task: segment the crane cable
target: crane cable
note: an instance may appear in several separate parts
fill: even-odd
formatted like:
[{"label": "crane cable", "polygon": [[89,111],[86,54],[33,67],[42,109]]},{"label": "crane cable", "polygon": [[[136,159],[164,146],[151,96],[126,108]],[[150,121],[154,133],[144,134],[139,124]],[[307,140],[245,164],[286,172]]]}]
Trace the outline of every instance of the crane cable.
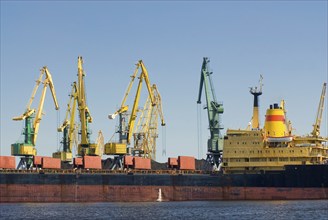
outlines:
[{"label": "crane cable", "polygon": [[201,118],[202,120],[201,114],[202,110],[201,112],[201,107],[198,103],[197,105],[197,132],[198,148],[198,159],[201,159],[202,155],[203,154],[201,145],[202,141],[202,134],[201,129],[202,131],[202,125],[201,120],[202,122]]},{"label": "crane cable", "polygon": [[166,156],[166,126],[161,126],[162,128],[162,156]]},{"label": "crane cable", "polygon": [[[56,132],[57,136],[57,142],[56,140],[57,146],[57,150],[60,151],[60,144],[59,146],[60,141],[59,132],[58,131]],[[57,124],[56,131],[60,126],[60,112],[58,109],[57,114]]]}]

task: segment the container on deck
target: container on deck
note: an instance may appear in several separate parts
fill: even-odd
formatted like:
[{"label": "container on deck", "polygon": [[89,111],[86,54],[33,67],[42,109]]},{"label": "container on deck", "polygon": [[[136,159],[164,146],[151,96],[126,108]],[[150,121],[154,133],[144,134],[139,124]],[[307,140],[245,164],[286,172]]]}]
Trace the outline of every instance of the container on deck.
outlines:
[{"label": "container on deck", "polygon": [[97,156],[83,156],[83,168],[86,169],[100,169],[102,168],[101,163],[101,157]]},{"label": "container on deck", "polygon": [[61,160],[59,158],[43,157],[42,158],[42,168],[45,169],[61,169]]},{"label": "container on deck", "polygon": [[83,165],[83,158],[79,157],[75,158],[74,157],[74,161],[73,164],[74,162],[74,167],[84,166]]},{"label": "container on deck", "polygon": [[181,170],[195,170],[195,159],[194,157],[186,156],[179,156],[178,159],[178,168]]},{"label": "container on deck", "polygon": [[42,158],[50,158],[52,157],[44,156],[33,156],[33,165],[36,167],[41,167],[42,165]]},{"label": "container on deck", "polygon": [[129,166],[133,166],[133,156],[131,156],[125,155],[124,158],[124,165],[125,167]]},{"label": "container on deck", "polygon": [[134,157],[133,160],[133,165],[134,169],[139,169],[150,170],[151,168],[151,160],[148,158]]},{"label": "container on deck", "polygon": [[14,169],[16,168],[15,157],[13,156],[0,156],[0,168],[7,169]]},{"label": "container on deck", "polygon": [[178,166],[178,158],[170,158],[169,156],[168,161],[168,167],[171,168],[177,168]]}]

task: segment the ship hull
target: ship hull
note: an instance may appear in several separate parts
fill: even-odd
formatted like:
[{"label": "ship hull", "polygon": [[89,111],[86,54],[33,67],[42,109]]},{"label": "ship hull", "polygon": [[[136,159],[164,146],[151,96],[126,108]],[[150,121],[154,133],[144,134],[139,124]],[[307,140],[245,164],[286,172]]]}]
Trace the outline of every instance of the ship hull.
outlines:
[{"label": "ship hull", "polygon": [[[12,185],[10,186],[1,186],[0,190],[6,192],[1,194],[0,201],[3,203],[14,202],[12,203],[25,202],[143,202],[166,201],[202,201],[225,200],[291,200],[328,199],[328,188],[290,188],[268,187],[193,187],[143,186],[96,186],[44,185]],[[159,189],[161,189],[161,199],[159,199]]]},{"label": "ship hull", "polygon": [[260,174],[180,174],[124,173],[16,173],[0,173],[0,202],[127,202],[170,201],[224,200],[271,200],[322,199],[328,199],[328,166],[287,166],[285,171],[277,172],[268,172]]}]

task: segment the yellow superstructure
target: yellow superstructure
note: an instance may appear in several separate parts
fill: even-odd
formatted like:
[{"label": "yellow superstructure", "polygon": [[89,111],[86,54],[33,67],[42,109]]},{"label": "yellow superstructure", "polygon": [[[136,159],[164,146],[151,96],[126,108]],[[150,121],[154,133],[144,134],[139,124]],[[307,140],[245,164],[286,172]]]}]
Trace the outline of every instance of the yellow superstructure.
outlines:
[{"label": "yellow superstructure", "polygon": [[[283,170],[285,165],[304,165],[328,163],[328,146],[324,144],[328,142],[328,138],[313,135],[301,136],[292,135],[289,125],[286,121],[284,102],[279,106],[278,104],[270,105],[270,107],[266,112],[264,129],[240,130],[236,130],[228,129],[224,138],[223,159],[222,167],[225,173],[233,173],[252,172],[257,173],[272,170]],[[323,94],[319,103],[323,103],[322,98]],[[321,109],[323,104],[319,104]]]}]

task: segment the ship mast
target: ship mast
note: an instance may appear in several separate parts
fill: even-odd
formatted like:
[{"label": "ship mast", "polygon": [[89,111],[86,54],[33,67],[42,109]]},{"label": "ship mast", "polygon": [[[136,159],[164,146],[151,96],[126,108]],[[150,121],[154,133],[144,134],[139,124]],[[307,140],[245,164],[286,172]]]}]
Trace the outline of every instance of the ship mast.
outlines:
[{"label": "ship mast", "polygon": [[258,98],[261,94],[262,96],[262,90],[263,82],[262,84],[263,77],[264,76],[260,75],[259,85],[259,89],[258,87],[252,87],[250,88],[250,92],[254,97],[253,111],[252,124],[252,129],[254,130],[258,130],[260,129],[259,120],[259,103]]}]

